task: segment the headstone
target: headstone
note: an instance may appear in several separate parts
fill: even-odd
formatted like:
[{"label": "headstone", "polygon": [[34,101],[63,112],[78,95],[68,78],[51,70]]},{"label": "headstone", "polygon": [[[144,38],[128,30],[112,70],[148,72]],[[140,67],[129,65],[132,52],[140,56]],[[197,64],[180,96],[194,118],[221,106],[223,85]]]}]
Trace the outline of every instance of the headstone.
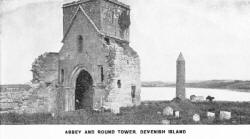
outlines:
[{"label": "headstone", "polygon": [[51,116],[54,117],[55,117],[55,113],[51,113]]},{"label": "headstone", "polygon": [[172,110],[174,109],[168,106],[167,107],[163,109],[163,115],[169,116],[173,116],[174,111]]},{"label": "headstone", "polygon": [[165,125],[170,125],[170,121],[168,120],[162,120],[162,124]]},{"label": "headstone", "polygon": [[215,118],[215,113],[211,112],[207,112],[207,118],[210,120],[214,120]]},{"label": "headstone", "polygon": [[220,120],[230,120],[231,118],[231,112],[225,111],[220,111]]},{"label": "headstone", "polygon": [[193,117],[193,121],[198,122],[200,121],[200,115],[196,114],[194,114]]},{"label": "headstone", "polygon": [[180,111],[175,111],[175,115],[174,113],[175,117],[175,118],[179,118],[180,116]]}]

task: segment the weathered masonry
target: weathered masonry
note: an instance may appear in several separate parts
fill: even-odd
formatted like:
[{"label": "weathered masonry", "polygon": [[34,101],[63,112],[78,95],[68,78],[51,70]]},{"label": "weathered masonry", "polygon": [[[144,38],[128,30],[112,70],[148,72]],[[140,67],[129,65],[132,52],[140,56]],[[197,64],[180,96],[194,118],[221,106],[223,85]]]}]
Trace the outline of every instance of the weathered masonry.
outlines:
[{"label": "weathered masonry", "polygon": [[140,104],[140,62],[138,54],[129,46],[130,7],[116,0],[83,0],[75,2],[69,3],[63,5],[63,46],[59,53],[58,81],[59,87],[57,97],[57,106],[59,111],[72,111],[80,109],[99,109],[103,107],[110,110],[113,106],[120,107],[126,107]]},{"label": "weathered masonry", "polygon": [[129,45],[130,9],[130,7],[116,0],[82,0],[74,2],[63,4],[63,45],[59,53],[49,52],[42,55],[37,58],[32,65],[33,78],[32,82],[27,89],[22,86],[0,86],[0,113],[11,112],[25,113],[58,112],[73,111],[83,109],[99,110],[103,108],[106,109],[116,109],[122,107],[128,107],[140,104],[141,80],[140,82],[140,60],[138,55]]}]

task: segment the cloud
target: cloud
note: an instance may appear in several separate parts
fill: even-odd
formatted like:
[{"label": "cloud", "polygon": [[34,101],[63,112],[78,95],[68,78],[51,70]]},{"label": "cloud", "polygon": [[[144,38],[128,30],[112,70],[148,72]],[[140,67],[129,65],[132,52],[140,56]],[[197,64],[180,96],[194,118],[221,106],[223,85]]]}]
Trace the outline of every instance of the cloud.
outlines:
[{"label": "cloud", "polygon": [[24,6],[28,4],[34,3],[49,2],[63,2],[63,0],[34,0],[36,1],[32,0],[3,0],[2,3],[2,9],[3,7],[2,11],[3,13],[15,10],[16,9]]}]

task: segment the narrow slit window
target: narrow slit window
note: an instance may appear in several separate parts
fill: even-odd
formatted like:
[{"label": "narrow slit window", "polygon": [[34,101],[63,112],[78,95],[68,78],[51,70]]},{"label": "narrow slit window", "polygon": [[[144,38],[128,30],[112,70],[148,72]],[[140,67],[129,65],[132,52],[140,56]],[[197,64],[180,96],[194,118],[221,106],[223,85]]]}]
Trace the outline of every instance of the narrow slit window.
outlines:
[{"label": "narrow slit window", "polygon": [[65,82],[64,81],[64,69],[61,69],[61,83]]},{"label": "narrow slit window", "polygon": [[117,83],[118,88],[121,88],[121,80],[118,80]]},{"label": "narrow slit window", "polygon": [[110,39],[106,37],[104,39],[107,45],[110,45]]},{"label": "narrow slit window", "polygon": [[135,98],[136,86],[131,86],[131,96],[133,100]]},{"label": "narrow slit window", "polygon": [[77,39],[78,51],[78,52],[82,52],[83,50],[83,38],[80,34]]},{"label": "narrow slit window", "polygon": [[101,67],[101,82],[105,81],[104,80],[104,70],[102,65]]},{"label": "narrow slit window", "polygon": [[97,66],[99,67],[100,79],[101,82],[104,82],[104,69],[102,65]]},{"label": "narrow slit window", "polygon": [[114,23],[115,17],[115,12],[113,10],[111,13],[111,22]]}]

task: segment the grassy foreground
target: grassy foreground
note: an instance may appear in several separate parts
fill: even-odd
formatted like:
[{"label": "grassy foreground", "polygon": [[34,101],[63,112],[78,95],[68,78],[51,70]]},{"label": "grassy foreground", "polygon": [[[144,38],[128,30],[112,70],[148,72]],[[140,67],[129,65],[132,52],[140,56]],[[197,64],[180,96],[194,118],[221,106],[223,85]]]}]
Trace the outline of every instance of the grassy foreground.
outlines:
[{"label": "grassy foreground", "polygon": [[[143,102],[139,107],[123,108],[121,109],[121,113],[117,115],[113,114],[108,111],[101,112],[89,111],[84,111],[84,110],[68,113],[63,114],[56,118],[49,114],[42,113],[38,114],[20,114],[12,113],[0,114],[0,118],[1,124],[9,125],[16,124],[20,125],[27,124],[92,124],[90,125],[99,124],[161,124],[163,120],[170,120],[171,124],[250,124],[250,102],[211,102],[213,103],[205,102],[198,102],[194,103],[188,102],[181,102],[166,101],[162,102]],[[176,110],[180,111],[180,118],[176,118],[172,116],[165,116],[161,113],[166,106],[170,106]],[[223,121],[219,120],[219,110],[223,110],[232,112],[232,120]],[[207,119],[206,114],[207,111],[212,111],[216,113],[216,118],[212,121]],[[195,113],[199,114],[201,118],[201,121],[196,123],[192,121],[192,115]]]}]

